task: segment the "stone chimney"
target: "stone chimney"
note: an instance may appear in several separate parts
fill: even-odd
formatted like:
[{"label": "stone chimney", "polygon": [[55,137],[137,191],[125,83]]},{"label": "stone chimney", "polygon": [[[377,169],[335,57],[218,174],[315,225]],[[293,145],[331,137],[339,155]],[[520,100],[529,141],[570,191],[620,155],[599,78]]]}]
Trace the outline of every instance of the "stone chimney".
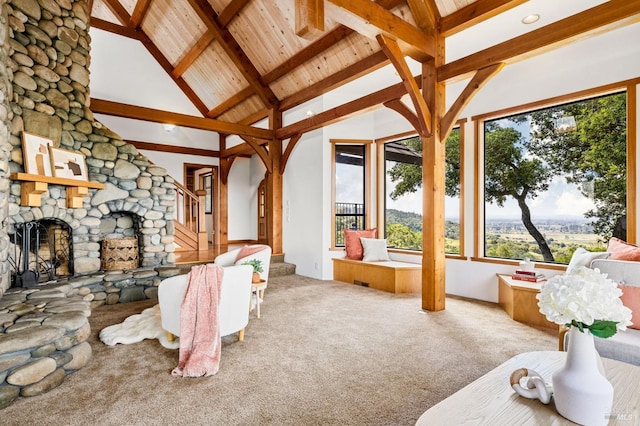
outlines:
[{"label": "stone chimney", "polygon": [[[153,165],[130,144],[95,120],[90,109],[89,72],[90,56],[89,13],[87,0],[0,0],[2,15],[0,22],[0,219],[0,294],[10,286],[9,237],[16,223],[46,218],[61,220],[70,225],[73,235],[74,270],[77,276],[100,270],[100,246],[102,241],[115,233],[135,234],[139,238],[140,266],[156,266],[174,263],[174,239],[173,218],[176,193],[173,180],[164,169]],[[65,203],[68,187],[51,183],[41,197],[41,206],[26,206],[21,197],[23,181],[10,179],[10,174],[24,172],[21,136],[24,131],[51,139],[53,146],[84,154],[86,161],[89,181],[105,184],[104,189],[91,189],[83,199],[81,207],[71,208]],[[115,231],[122,215],[131,216],[132,229]]]}]

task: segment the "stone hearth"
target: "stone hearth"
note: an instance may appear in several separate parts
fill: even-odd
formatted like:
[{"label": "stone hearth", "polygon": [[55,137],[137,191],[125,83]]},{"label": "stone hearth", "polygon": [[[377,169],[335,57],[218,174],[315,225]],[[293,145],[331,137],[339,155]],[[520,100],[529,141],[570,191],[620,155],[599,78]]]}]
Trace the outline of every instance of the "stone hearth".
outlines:
[{"label": "stone hearth", "polygon": [[157,298],[157,287],[163,279],[180,273],[179,268],[169,267],[143,268],[131,271],[113,271],[69,278],[31,288],[11,288],[0,300],[0,409],[6,407],[19,397],[31,397],[45,393],[63,383],[67,375],[85,366],[91,359],[92,350],[87,340],[91,332],[88,320],[92,309],[101,305]]}]

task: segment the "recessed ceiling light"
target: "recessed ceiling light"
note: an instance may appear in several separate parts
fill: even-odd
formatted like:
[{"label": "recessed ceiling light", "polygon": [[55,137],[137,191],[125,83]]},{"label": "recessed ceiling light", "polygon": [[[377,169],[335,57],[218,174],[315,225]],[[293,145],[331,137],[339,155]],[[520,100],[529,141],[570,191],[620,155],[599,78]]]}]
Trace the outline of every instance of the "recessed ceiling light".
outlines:
[{"label": "recessed ceiling light", "polygon": [[540,19],[540,15],[536,14],[531,14],[533,15],[529,15],[523,18],[521,22],[524,24],[531,24],[536,22]]},{"label": "recessed ceiling light", "polygon": [[315,114],[312,110],[308,110],[307,112],[306,110],[306,115],[307,117],[311,117],[315,115]]},{"label": "recessed ceiling light", "polygon": [[162,125],[164,126],[163,127],[165,131],[166,132],[172,132],[175,128],[176,126],[174,124],[166,123]]}]

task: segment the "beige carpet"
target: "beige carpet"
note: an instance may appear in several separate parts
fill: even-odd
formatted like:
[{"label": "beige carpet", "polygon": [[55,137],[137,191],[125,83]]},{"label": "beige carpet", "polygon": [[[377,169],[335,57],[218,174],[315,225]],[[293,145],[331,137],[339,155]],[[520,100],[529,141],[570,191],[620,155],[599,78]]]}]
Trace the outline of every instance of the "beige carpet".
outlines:
[{"label": "beige carpet", "polygon": [[5,425],[324,425],[412,425],[425,410],[517,353],[534,350],[556,350],[555,335],[514,322],[496,305],[453,298],[447,298],[447,310],[436,313],[422,313],[418,295],[395,295],[332,281],[320,281],[298,276],[271,278],[262,307],[262,319],[251,318],[244,342],[237,342],[235,336],[224,337],[220,370],[214,377],[191,379],[171,376],[169,371],[177,365],[178,351],[163,348],[157,340],[147,340],[129,345],[106,346],[98,340],[101,328],[118,323],[156,303],[149,301],[97,308],[91,317],[93,358],[89,365],[68,377],[61,386],[41,396],[21,399],[0,412]]}]

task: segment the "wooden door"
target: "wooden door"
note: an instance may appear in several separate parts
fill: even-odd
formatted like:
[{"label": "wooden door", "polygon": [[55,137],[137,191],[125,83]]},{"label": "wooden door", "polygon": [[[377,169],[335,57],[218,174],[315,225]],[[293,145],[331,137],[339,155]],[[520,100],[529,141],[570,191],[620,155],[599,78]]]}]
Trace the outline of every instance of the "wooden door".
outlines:
[{"label": "wooden door", "polygon": [[258,242],[263,244],[267,244],[267,209],[266,190],[267,188],[266,183],[266,179],[263,179],[259,185],[258,190],[258,222],[257,226],[258,232]]}]

